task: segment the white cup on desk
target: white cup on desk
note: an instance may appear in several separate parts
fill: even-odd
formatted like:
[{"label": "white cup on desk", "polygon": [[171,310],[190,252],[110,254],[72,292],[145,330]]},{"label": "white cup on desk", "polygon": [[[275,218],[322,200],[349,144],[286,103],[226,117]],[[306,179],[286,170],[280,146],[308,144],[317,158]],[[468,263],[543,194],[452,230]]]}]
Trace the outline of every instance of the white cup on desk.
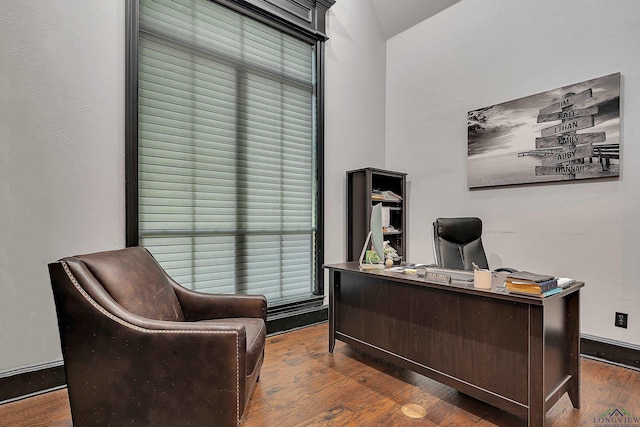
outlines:
[{"label": "white cup on desk", "polygon": [[486,269],[474,269],[474,287],[482,289],[490,289],[492,282],[492,275],[490,270]]}]

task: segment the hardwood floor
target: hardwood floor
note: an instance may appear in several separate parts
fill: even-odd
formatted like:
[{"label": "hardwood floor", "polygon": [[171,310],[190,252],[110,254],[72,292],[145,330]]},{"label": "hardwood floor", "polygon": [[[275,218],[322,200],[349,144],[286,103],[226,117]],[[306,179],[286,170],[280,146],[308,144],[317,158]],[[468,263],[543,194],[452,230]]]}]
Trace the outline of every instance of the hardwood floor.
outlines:
[{"label": "hardwood floor", "polygon": [[[427,378],[362,354],[338,341],[333,355],[327,352],[327,323],[268,338],[265,359],[260,381],[255,387],[242,423],[242,427],[337,426],[492,426],[511,427],[526,426],[526,421],[469,397]],[[593,426],[601,415],[609,410],[623,410],[635,417],[640,417],[640,372],[589,359],[581,358],[581,410],[574,410],[566,394],[546,416],[546,425],[556,427]],[[46,426],[63,427],[72,426],[66,389],[57,391],[0,406],[0,426],[23,427]],[[404,414],[420,416],[423,411],[424,417],[414,418]]]},{"label": "hardwood floor", "polygon": [[68,397],[66,388],[48,393],[2,405],[0,405],[0,427],[65,427],[72,426]]}]

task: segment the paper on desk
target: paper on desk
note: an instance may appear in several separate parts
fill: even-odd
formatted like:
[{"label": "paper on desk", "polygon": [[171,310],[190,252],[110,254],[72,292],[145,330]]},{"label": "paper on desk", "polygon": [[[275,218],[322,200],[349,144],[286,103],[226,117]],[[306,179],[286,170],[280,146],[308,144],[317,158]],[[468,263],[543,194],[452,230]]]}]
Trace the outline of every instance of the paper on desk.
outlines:
[{"label": "paper on desk", "polygon": [[565,288],[569,286],[574,283],[575,283],[575,279],[569,278],[563,278],[557,277],[558,287],[563,288]]}]

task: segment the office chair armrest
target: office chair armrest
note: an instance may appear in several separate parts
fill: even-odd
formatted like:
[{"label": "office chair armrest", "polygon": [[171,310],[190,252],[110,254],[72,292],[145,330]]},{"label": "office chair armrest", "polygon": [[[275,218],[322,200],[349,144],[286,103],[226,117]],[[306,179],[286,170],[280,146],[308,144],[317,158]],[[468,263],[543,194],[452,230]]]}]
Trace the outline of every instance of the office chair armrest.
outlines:
[{"label": "office chair armrest", "polygon": [[518,271],[518,270],[512,268],[504,267],[500,267],[502,268],[498,268],[492,271],[497,272],[505,272],[514,273]]}]

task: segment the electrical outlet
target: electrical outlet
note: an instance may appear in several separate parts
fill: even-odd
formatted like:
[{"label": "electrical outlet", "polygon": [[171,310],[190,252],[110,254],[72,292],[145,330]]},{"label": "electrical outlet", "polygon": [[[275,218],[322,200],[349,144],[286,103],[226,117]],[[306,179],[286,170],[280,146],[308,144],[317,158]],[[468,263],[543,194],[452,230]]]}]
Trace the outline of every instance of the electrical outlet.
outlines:
[{"label": "electrical outlet", "polygon": [[614,324],[616,327],[627,328],[628,319],[628,315],[629,314],[625,313],[616,312],[615,315],[615,322]]}]

